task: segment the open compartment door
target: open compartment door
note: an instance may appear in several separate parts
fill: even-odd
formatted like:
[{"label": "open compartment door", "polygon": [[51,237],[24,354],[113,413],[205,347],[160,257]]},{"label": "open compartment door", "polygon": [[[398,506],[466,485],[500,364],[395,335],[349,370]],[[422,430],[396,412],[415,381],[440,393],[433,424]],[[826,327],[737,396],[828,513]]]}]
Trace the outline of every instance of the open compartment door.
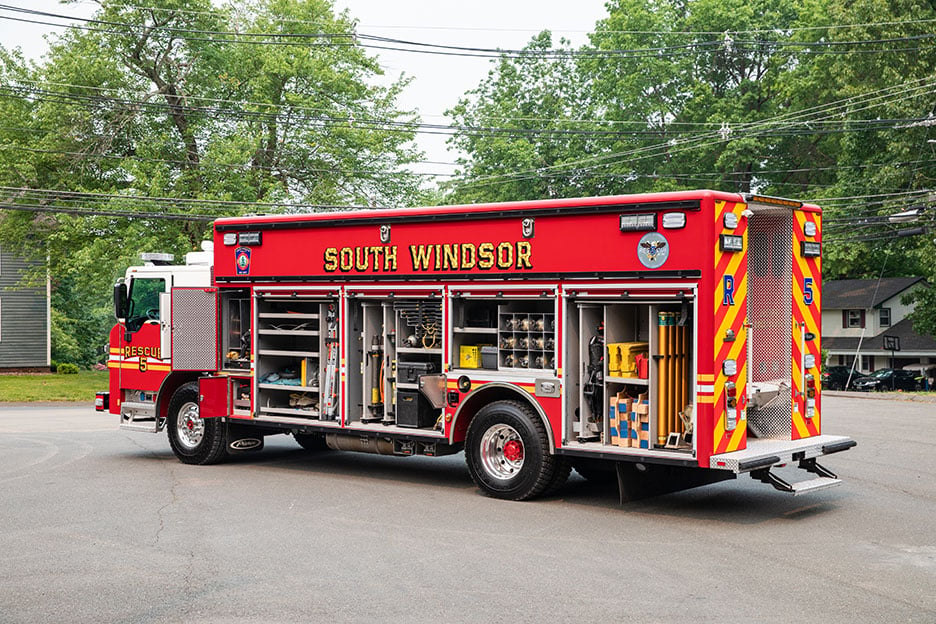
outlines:
[{"label": "open compartment door", "polygon": [[218,330],[217,291],[213,288],[173,288],[172,293],[172,370],[185,371],[213,371],[218,369]]}]

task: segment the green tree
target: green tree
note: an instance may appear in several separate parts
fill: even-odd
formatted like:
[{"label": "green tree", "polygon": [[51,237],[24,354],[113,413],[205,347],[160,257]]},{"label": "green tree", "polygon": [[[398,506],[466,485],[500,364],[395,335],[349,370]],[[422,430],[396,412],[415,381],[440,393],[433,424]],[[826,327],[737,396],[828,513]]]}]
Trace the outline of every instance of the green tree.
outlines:
[{"label": "green tree", "polygon": [[[449,202],[505,201],[565,196],[577,185],[565,172],[553,173],[552,168],[580,155],[587,145],[578,120],[584,89],[576,70],[574,59],[570,54],[554,53],[551,33],[544,31],[533,38],[519,55],[503,55],[480,85],[469,92],[447,113],[460,129],[449,143],[469,156],[459,158],[460,172],[469,181],[453,184]],[[567,42],[562,41],[560,51],[571,52]]]},{"label": "green tree", "polygon": [[[6,121],[0,131],[0,194],[5,205],[20,205],[24,210],[0,212],[0,238],[5,248],[48,263],[53,282],[56,334],[77,336],[80,347],[105,340],[110,284],[143,251],[165,251],[181,255],[197,246],[209,231],[205,217],[261,211],[308,210],[307,205],[403,205],[419,203],[423,190],[406,166],[422,157],[413,145],[415,115],[395,104],[406,80],[384,81],[380,65],[353,41],[354,21],[347,13],[336,14],[329,0],[251,0],[223,10],[207,0],[160,0],[144,10],[127,0],[103,1],[93,21],[60,36],[40,65],[29,64],[16,52],[0,49],[0,112]],[[74,212],[90,209],[115,215],[85,216]],[[89,362],[93,348],[81,357]]]}]

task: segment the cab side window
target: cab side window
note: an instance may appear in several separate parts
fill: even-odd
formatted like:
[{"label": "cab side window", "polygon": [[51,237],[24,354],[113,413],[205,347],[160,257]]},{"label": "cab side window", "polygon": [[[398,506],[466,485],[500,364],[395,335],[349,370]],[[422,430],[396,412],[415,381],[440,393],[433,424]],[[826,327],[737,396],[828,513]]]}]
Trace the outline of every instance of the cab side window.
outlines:
[{"label": "cab side window", "polygon": [[159,295],[165,291],[165,278],[137,278],[132,281],[129,296],[126,325],[130,332],[138,331],[146,321],[160,321]]}]

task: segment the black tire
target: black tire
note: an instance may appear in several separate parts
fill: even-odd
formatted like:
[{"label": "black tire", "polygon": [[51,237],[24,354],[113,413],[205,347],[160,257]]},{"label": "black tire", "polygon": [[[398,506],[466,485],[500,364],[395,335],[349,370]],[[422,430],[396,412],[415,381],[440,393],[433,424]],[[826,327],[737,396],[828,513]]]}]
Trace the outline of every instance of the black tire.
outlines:
[{"label": "black tire", "polygon": [[601,485],[608,485],[617,482],[617,475],[612,463],[608,462],[599,462],[592,459],[576,459],[572,465],[577,473],[591,483]]},{"label": "black tire", "polygon": [[567,482],[572,470],[572,464],[568,458],[561,456],[554,456],[557,463],[554,475],[552,480],[542,494],[545,495],[552,495],[557,491]]},{"label": "black tire", "polygon": [[488,496],[509,500],[527,500],[543,493],[551,486],[558,487],[562,483],[557,481],[565,471],[563,458],[550,454],[547,432],[543,423],[529,405],[516,401],[498,401],[484,406],[474,417],[467,430],[465,452],[467,465],[473,481]]},{"label": "black tire", "polygon": [[328,449],[324,435],[320,433],[302,434],[304,433],[293,433],[293,436],[298,444],[305,450],[314,451],[322,451]]},{"label": "black tire", "polygon": [[173,395],[169,404],[167,424],[168,435],[171,448],[178,459],[185,464],[202,465],[214,464],[224,460],[227,456],[225,423],[217,418],[201,419],[198,415],[198,382],[190,382],[181,386]]}]

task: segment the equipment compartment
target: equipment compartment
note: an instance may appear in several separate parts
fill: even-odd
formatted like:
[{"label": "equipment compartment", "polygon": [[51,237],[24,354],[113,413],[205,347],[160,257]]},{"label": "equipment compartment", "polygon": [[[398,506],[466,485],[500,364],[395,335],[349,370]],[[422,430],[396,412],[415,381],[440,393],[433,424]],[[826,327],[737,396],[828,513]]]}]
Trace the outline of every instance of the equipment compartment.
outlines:
[{"label": "equipment compartment", "polygon": [[553,299],[507,299],[455,298],[453,308],[455,323],[452,330],[453,340],[451,369],[490,369],[524,371],[554,371],[556,367],[556,317]]},{"label": "equipment compartment", "polygon": [[579,301],[567,300],[565,311],[565,374],[567,423],[565,436],[568,441],[643,450],[691,451],[692,441],[694,396],[690,393],[693,366],[692,347],[692,303],[618,302],[584,299]]},{"label": "equipment compartment", "polygon": [[304,297],[257,297],[256,343],[257,347],[256,380],[257,389],[255,407],[261,418],[289,416],[307,419],[334,420],[338,414],[335,408],[338,389],[337,380],[337,316],[335,304]]},{"label": "equipment compartment", "polygon": [[[393,299],[378,297],[362,297],[350,302],[349,311],[348,393],[351,400],[348,410],[347,424],[395,426],[426,429],[435,428],[442,410],[434,408],[422,394],[419,381],[422,377],[442,373],[443,333],[442,298]],[[421,400],[414,400],[412,395],[420,395]],[[405,397],[406,405],[400,403]]]}]

